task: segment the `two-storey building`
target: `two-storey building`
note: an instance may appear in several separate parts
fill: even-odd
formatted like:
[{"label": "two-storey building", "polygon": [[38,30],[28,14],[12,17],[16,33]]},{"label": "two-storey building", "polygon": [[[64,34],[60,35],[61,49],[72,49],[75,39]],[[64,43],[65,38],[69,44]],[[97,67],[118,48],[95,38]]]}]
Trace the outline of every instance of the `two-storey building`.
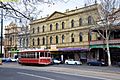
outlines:
[{"label": "two-storey building", "polygon": [[81,8],[77,8],[74,10],[65,10],[67,11],[63,13],[61,12],[55,11],[54,13],[47,17],[42,18],[37,20],[32,21],[30,24],[30,47],[33,48],[46,48],[50,50],[53,54],[55,58],[60,58],[58,59],[64,60],[70,58],[77,60],[86,61],[88,60],[90,56],[88,52],[89,50],[89,48],[90,40],[94,40],[96,33],[91,35],[89,32],[90,27],[93,25],[93,20],[97,20],[98,16],[97,4],[93,4],[95,5],[86,6]]},{"label": "two-storey building", "polygon": [[5,32],[4,36],[5,34],[4,45],[5,53],[5,57],[13,57],[14,55],[15,54],[10,52],[12,51],[16,51],[17,49],[18,44],[17,46],[18,38],[18,33],[20,32],[21,28],[16,25],[16,24],[12,22],[7,26],[5,26]]}]

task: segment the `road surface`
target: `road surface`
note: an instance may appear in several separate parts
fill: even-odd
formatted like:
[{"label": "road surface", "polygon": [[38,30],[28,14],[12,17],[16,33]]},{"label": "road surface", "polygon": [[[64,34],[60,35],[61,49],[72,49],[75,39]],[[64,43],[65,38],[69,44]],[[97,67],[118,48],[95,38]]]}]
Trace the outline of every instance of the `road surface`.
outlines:
[{"label": "road surface", "polygon": [[88,77],[79,76],[64,74],[51,72],[41,71],[27,70],[23,69],[11,68],[6,68],[0,67],[0,80],[103,80],[105,79],[100,79]]}]

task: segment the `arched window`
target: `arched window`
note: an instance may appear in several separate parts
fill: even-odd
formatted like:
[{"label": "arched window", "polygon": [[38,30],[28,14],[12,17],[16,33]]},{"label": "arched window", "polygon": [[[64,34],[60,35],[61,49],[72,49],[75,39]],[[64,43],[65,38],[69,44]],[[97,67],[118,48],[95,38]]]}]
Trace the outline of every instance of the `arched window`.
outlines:
[{"label": "arched window", "polygon": [[64,29],[65,24],[66,23],[62,22],[62,29]]},{"label": "arched window", "polygon": [[89,16],[88,19],[88,25],[89,25],[93,24],[93,20],[92,16]]},{"label": "arched window", "polygon": [[44,28],[45,28],[43,24],[42,28],[42,32],[46,31],[45,30]]},{"label": "arched window", "polygon": [[50,31],[52,31],[52,24],[50,24]]},{"label": "arched window", "polygon": [[37,45],[40,45],[40,39],[38,37],[37,41]]},{"label": "arched window", "polygon": [[33,27],[33,35],[35,33],[35,29]]},{"label": "arched window", "polygon": [[52,35],[50,38],[50,44],[52,44]]},{"label": "arched window", "polygon": [[73,29],[74,25],[74,20],[71,20],[71,26]]},{"label": "arched window", "polygon": [[58,30],[59,25],[60,24],[56,23],[56,30]]},{"label": "arched window", "polygon": [[22,43],[22,39],[21,37],[19,42],[21,43],[19,43],[21,48],[22,46],[21,47]]},{"label": "arched window", "polygon": [[34,37],[32,41],[34,47],[35,44],[33,43],[35,43],[34,40]]},{"label": "arched window", "polygon": [[58,36],[56,36],[56,44],[58,44]]},{"label": "arched window", "polygon": [[92,32],[89,32],[89,35],[88,38],[90,42],[92,39]]},{"label": "arched window", "polygon": [[79,35],[79,41],[82,42],[83,40],[82,32],[80,32]]},{"label": "arched window", "polygon": [[39,34],[39,27],[37,27],[37,31]]},{"label": "arched window", "polygon": [[82,26],[82,18],[80,18],[79,21],[79,26]]},{"label": "arched window", "polygon": [[28,38],[26,38],[26,47],[28,47]]},{"label": "arched window", "polygon": [[62,36],[62,43],[64,43],[64,40],[65,36],[63,34]]},{"label": "arched window", "polygon": [[43,40],[43,45],[45,45],[45,38],[43,36],[42,42]]},{"label": "arched window", "polygon": [[71,42],[74,42],[74,34],[71,34]]}]

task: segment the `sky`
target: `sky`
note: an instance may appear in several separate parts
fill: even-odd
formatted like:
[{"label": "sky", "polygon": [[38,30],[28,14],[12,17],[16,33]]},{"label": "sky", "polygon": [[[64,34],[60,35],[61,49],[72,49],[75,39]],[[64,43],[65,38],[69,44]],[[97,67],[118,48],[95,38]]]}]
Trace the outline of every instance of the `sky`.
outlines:
[{"label": "sky", "polygon": [[[77,8],[75,7],[79,8],[84,6],[86,2],[87,5],[89,3],[85,1],[88,1],[86,0],[64,0],[64,2],[62,2],[58,0],[56,0],[58,1],[54,3],[56,4],[51,5],[45,4],[41,4],[39,8],[40,9],[43,11],[39,14],[37,19],[41,18],[42,15],[42,18],[47,16],[48,14],[49,16],[56,11],[61,12],[65,12],[66,10],[67,9],[72,10]],[[11,21],[12,20],[3,20],[4,22],[3,23],[5,29],[5,26],[9,24]],[[4,31],[3,30],[3,32],[4,32]]]}]

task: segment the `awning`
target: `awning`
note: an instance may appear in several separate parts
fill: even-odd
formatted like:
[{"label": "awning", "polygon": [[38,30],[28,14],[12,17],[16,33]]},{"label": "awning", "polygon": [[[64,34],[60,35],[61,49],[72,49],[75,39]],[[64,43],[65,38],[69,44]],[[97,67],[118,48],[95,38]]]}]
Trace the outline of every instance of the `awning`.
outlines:
[{"label": "awning", "polygon": [[19,51],[20,50],[16,50],[12,51],[7,51],[10,53],[18,53]]},{"label": "awning", "polygon": [[88,51],[90,49],[84,48],[59,48],[58,51]]},{"label": "awning", "polygon": [[[106,45],[90,45],[90,48],[106,48]],[[110,48],[120,48],[120,45],[109,45]]]}]

